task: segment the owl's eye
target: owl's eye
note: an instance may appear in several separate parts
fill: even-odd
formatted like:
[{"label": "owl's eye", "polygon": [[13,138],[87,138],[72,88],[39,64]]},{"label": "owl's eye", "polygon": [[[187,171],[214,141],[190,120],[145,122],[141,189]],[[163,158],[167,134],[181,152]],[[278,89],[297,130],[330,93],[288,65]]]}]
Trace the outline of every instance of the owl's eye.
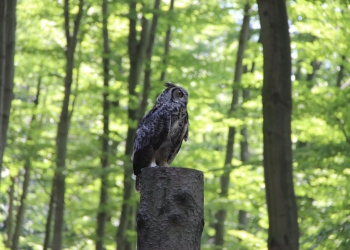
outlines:
[{"label": "owl's eye", "polygon": [[178,97],[183,97],[185,95],[180,91],[178,91],[177,94]]}]

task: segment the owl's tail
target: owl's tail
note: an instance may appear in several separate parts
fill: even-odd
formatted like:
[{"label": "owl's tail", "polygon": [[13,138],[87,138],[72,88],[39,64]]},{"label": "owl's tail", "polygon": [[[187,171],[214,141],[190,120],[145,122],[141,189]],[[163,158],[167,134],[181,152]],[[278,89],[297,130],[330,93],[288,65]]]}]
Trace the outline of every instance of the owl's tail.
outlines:
[{"label": "owl's tail", "polygon": [[141,187],[141,183],[142,177],[141,179],[141,174],[139,174],[136,176],[136,180],[135,187],[136,191],[140,192]]}]

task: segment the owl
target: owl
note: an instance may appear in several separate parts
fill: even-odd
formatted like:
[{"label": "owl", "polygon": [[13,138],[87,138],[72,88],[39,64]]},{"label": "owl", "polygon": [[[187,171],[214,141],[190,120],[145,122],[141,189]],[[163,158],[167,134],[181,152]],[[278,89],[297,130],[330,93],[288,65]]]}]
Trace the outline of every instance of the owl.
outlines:
[{"label": "owl", "polygon": [[159,95],[153,108],[144,116],[139,125],[135,137],[132,157],[134,174],[136,177],[136,190],[140,192],[141,180],[141,173],[142,169],[147,167],[168,166],[173,161],[180,149],[183,140],[187,141],[188,135],[188,114],[187,110],[188,92],[183,88],[171,83],[165,83],[166,89]]}]

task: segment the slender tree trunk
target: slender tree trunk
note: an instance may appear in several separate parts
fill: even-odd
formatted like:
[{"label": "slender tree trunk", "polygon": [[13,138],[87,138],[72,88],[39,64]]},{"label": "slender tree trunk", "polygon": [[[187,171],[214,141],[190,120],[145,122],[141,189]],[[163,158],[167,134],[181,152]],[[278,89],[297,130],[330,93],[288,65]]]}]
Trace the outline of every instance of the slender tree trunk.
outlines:
[{"label": "slender tree trunk", "polygon": [[[140,83],[141,77],[142,63],[144,55],[145,45],[137,40],[137,32],[136,28],[137,24],[137,20],[136,1],[132,0],[129,4],[129,16],[130,14],[129,23],[128,51],[130,62],[130,70],[128,80],[129,101],[128,106],[128,118],[131,125],[129,125],[127,133],[125,153],[127,159],[130,159],[132,152],[133,144],[133,140],[136,130],[136,124],[138,119],[137,114],[137,105],[136,101],[138,97],[135,88]],[[133,187],[134,186],[131,177],[133,172],[131,162],[128,160],[124,165],[124,176],[123,203],[118,227],[116,236],[117,250],[125,250],[127,242],[125,235],[127,230],[129,227],[128,222],[128,218],[133,205],[130,200],[134,192]],[[142,32],[147,32],[143,29],[147,26],[147,21],[143,19]],[[141,36],[141,38],[145,36]]]},{"label": "slender tree trunk", "polygon": [[5,77],[6,55],[6,22],[7,4],[7,0],[3,0],[1,1],[0,2],[0,181],[1,183],[2,163],[3,159],[3,155],[5,148],[5,139],[4,141],[2,130],[3,132],[3,123],[4,117],[3,119],[4,109],[4,97],[5,81]]},{"label": "slender tree trunk", "polygon": [[258,0],[258,5],[261,27],[261,39],[263,47],[264,63],[264,75],[262,95],[263,101],[263,107],[264,163],[264,169],[267,205],[269,220],[269,227],[268,250],[295,250],[299,248],[298,240],[299,236],[297,217],[297,209],[293,185],[292,162],[291,133],[291,115],[292,107],[291,84],[291,52],[286,2],[282,0]]},{"label": "slender tree trunk", "polygon": [[[141,27],[142,27],[139,41],[137,38],[137,13],[136,9],[137,1],[131,0],[129,4],[129,26],[128,47],[128,51],[130,63],[130,68],[128,80],[129,101],[128,106],[128,115],[129,125],[127,133],[125,152],[126,158],[130,159],[133,149],[133,142],[136,130],[137,123],[140,117],[139,103],[136,101],[140,98],[136,92],[136,86],[140,84],[141,80],[142,68],[145,59],[146,49],[149,42],[149,37],[148,20],[143,16],[141,19]],[[125,236],[128,229],[134,230],[132,221],[135,221],[132,217],[135,205],[130,202],[131,198],[134,193],[134,183],[131,178],[133,171],[131,161],[128,160],[124,165],[124,176],[123,203],[120,218],[120,220],[116,236],[117,248],[119,250],[126,250],[132,248],[134,248]]]},{"label": "slender tree trunk", "polygon": [[9,248],[11,248],[13,229],[13,217],[14,205],[13,203],[14,199],[15,181],[15,177],[11,177],[11,183],[9,193],[9,202],[8,215],[6,221],[7,234],[7,238],[5,246]]},{"label": "slender tree trunk", "polygon": [[70,120],[69,109],[69,103],[71,91],[72,80],[74,65],[74,57],[77,41],[78,32],[80,27],[80,23],[83,13],[84,0],[79,0],[79,9],[74,21],[74,29],[72,34],[70,34],[70,29],[69,4],[69,0],[65,0],[64,4],[65,30],[67,43],[66,54],[66,73],[64,85],[64,96],[60,118],[58,126],[56,141],[57,152],[56,165],[56,170],[54,178],[55,188],[56,202],[54,224],[54,230],[52,248],[54,250],[60,250],[62,243],[62,233],[64,218],[64,208],[65,186],[65,176],[64,171],[66,167],[66,162],[68,136]]},{"label": "slender tree trunk", "polygon": [[[134,233],[136,230],[136,220],[138,203],[137,200],[130,209],[129,212],[127,219],[128,220],[127,222],[128,228],[126,229]],[[136,250],[136,245],[134,240],[132,239],[133,240],[128,240],[125,245],[125,250]]]},{"label": "slender tree trunk", "polygon": [[248,215],[247,211],[243,210],[239,210],[238,217],[238,224],[239,222],[238,229],[241,230],[246,230],[247,228],[248,220],[247,213]]},{"label": "slender tree trunk", "polygon": [[[168,59],[170,52],[170,48],[171,32],[172,26],[169,24],[167,29],[165,38],[164,47],[164,53],[162,61],[162,70],[161,74],[160,79],[161,82],[165,82],[166,76],[166,70],[168,63]],[[170,2],[170,6],[168,12],[168,16],[171,17],[174,7],[174,0],[171,0]]]},{"label": "slender tree trunk", "polygon": [[0,73],[1,71],[0,79],[2,94],[3,97],[3,88],[5,80],[5,76],[4,71],[5,73],[6,55],[6,22],[7,4],[7,0],[0,1],[0,48]]},{"label": "slender tree trunk", "polygon": [[100,199],[99,210],[97,216],[97,229],[96,250],[104,250],[104,243],[105,225],[107,218],[108,193],[108,180],[109,158],[109,122],[110,104],[108,99],[109,95],[109,81],[110,77],[109,73],[110,67],[110,51],[108,29],[108,4],[107,0],[102,0],[102,22],[103,26],[102,30],[103,40],[103,75],[104,79],[103,94],[103,134],[102,138],[101,161],[101,184]]},{"label": "slender tree trunk", "polygon": [[310,64],[312,68],[312,72],[307,74],[306,78],[307,79],[305,80],[309,82],[308,84],[310,89],[313,85],[312,82],[315,77],[317,72],[320,68],[321,64],[321,62],[316,61],[318,60],[313,60]]},{"label": "slender tree trunk", "polygon": [[[249,147],[248,138],[248,131],[246,126],[245,126],[241,129],[241,133],[242,139],[240,143],[241,155],[241,160],[243,164],[247,163],[249,161],[250,157]],[[248,221],[247,214],[247,212],[243,210],[239,210],[238,219],[238,225],[239,223],[238,229],[242,230],[246,230]],[[250,90],[248,89],[243,89],[242,97],[243,101],[242,103],[246,102],[248,99],[250,95]],[[251,73],[255,72],[254,71],[255,66],[254,61],[251,69]]]},{"label": "slender tree trunk", "polygon": [[[79,62],[75,68],[76,68],[75,81],[74,79],[75,84],[75,87],[72,93],[72,98],[69,115],[69,119],[70,121],[72,117],[75,109],[75,105],[77,98],[78,95],[77,94],[79,88],[80,70],[81,63],[79,60]],[[77,53],[78,58],[81,58],[81,43],[79,43],[77,44],[78,48],[78,53]],[[79,36],[83,37],[84,35],[82,34]]]},{"label": "slender tree trunk", "polygon": [[301,60],[297,60],[296,65],[295,75],[294,73],[295,77],[295,81],[296,79],[297,81],[301,80],[301,62],[302,62]]},{"label": "slender tree trunk", "polygon": [[1,174],[2,170],[3,156],[6,144],[8,124],[9,122],[11,103],[13,98],[14,74],[14,65],[15,43],[16,21],[16,10],[17,0],[2,0],[0,3],[0,183],[1,181]]},{"label": "slender tree trunk", "polygon": [[346,59],[345,55],[342,55],[341,58],[342,59],[341,63],[339,67],[339,70],[337,76],[336,86],[340,88],[342,84],[343,83],[341,83],[344,76],[344,63]]},{"label": "slender tree trunk", "polygon": [[[307,83],[306,83],[309,88],[312,88],[314,84],[314,79],[319,68],[319,67],[316,66],[316,60],[315,60],[311,62],[312,70],[312,72],[308,74],[307,75],[306,77]],[[300,149],[300,148],[309,146],[310,144],[310,142],[306,141],[298,141],[296,144],[296,149]],[[300,62],[298,62],[297,67],[297,73],[295,77],[296,80],[301,80],[301,73],[300,75],[301,67]],[[320,65],[320,64],[321,63],[317,64]]]},{"label": "slender tree trunk", "polygon": [[149,94],[151,86],[151,75],[152,73],[151,66],[153,51],[155,39],[157,27],[159,14],[158,13],[160,4],[160,0],[155,0],[154,7],[154,11],[153,18],[151,24],[149,38],[149,40],[147,44],[146,53],[146,60],[145,65],[143,90],[142,99],[140,106],[139,115],[141,121],[142,116],[144,115],[147,108]]},{"label": "slender tree trunk", "polygon": [[[232,116],[238,104],[239,96],[239,91],[238,89],[243,71],[243,63],[244,53],[248,38],[249,32],[249,27],[250,17],[249,13],[250,9],[250,4],[246,3],[244,7],[244,16],[242,25],[240,33],[238,51],[237,51],[233,89],[231,105],[229,112],[229,116]],[[232,169],[231,162],[233,157],[234,151],[234,140],[236,132],[236,128],[231,126],[229,128],[226,149],[226,153],[224,167],[224,172],[220,178],[220,182],[221,190],[220,197],[227,197],[229,188],[230,178],[230,174]],[[224,245],[224,233],[225,235],[224,223],[226,219],[227,210],[223,208],[217,212],[216,216],[215,231],[214,244],[220,246]]]},{"label": "slender tree trunk", "polygon": [[17,212],[16,221],[16,225],[13,237],[12,244],[12,250],[17,250],[19,247],[19,238],[21,234],[22,230],[23,222],[26,206],[26,199],[29,187],[31,172],[31,154],[33,150],[31,134],[36,120],[36,110],[39,103],[40,90],[41,86],[41,75],[38,80],[36,96],[34,100],[34,105],[33,112],[29,127],[30,127],[28,138],[26,144],[25,160],[24,171],[24,178],[21,197],[20,198],[20,205]]},{"label": "slender tree trunk", "polygon": [[25,161],[24,170],[25,168],[24,179],[23,184],[21,197],[20,200],[20,205],[17,212],[16,221],[15,231],[14,232],[12,241],[12,245],[11,250],[15,250],[19,249],[19,238],[21,234],[24,216],[25,211],[26,207],[25,202],[26,202],[26,198],[28,191],[29,184],[30,178],[30,173],[31,163],[29,159],[26,159]]},{"label": "slender tree trunk", "polygon": [[52,218],[54,214],[55,198],[55,184],[53,181],[52,185],[50,199],[49,203],[49,207],[47,217],[45,228],[45,236],[43,246],[43,250],[45,250],[49,249],[50,243],[51,230]]}]

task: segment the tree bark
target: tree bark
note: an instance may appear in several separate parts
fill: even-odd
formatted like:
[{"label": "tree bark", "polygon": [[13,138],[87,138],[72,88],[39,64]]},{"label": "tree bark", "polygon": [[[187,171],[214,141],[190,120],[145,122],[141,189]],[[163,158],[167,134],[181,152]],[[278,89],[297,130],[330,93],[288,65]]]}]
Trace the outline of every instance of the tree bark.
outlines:
[{"label": "tree bark", "polygon": [[21,197],[20,198],[20,205],[17,212],[16,221],[16,225],[12,241],[12,250],[17,250],[19,247],[19,238],[21,234],[26,206],[26,199],[29,187],[30,180],[31,176],[31,154],[33,151],[33,147],[31,133],[33,129],[36,119],[36,110],[39,103],[40,90],[41,86],[41,82],[42,78],[41,79],[41,75],[38,80],[36,95],[34,102],[33,114],[32,115],[29,127],[30,127],[29,134],[26,143],[27,148],[25,153],[24,178]]},{"label": "tree bark", "polygon": [[14,202],[14,198],[15,182],[15,177],[11,177],[11,183],[9,193],[9,202],[8,215],[6,219],[7,238],[5,246],[9,248],[11,248],[12,241],[12,237],[13,231],[12,233],[13,227],[13,220]]},{"label": "tree bark", "polygon": [[[241,159],[242,163],[244,164],[248,162],[250,158],[249,146],[248,137],[248,131],[246,126],[245,126],[241,129],[241,133],[242,139],[240,143],[240,147]],[[247,214],[247,212],[243,210],[239,210],[238,217],[238,229],[241,230],[246,230],[248,221]],[[248,89],[243,89],[242,94],[242,103],[246,102],[248,99],[250,95],[250,90]],[[250,72],[253,73],[255,68],[255,64],[253,61],[252,67]],[[247,72],[247,69],[244,71]]]},{"label": "tree bark", "polygon": [[296,68],[295,72],[294,76],[295,74],[295,80],[297,81],[301,80],[301,62],[302,62],[301,60],[297,60],[295,64],[296,64]]},{"label": "tree bark", "polygon": [[[164,45],[164,53],[162,61],[162,70],[161,74],[160,79],[161,82],[165,82],[166,76],[166,70],[168,63],[168,58],[170,53],[170,49],[171,31],[172,27],[173,26],[169,25],[168,26],[166,33]],[[171,16],[172,13],[174,8],[174,0],[171,0],[170,2],[170,6],[168,12],[168,16]]]},{"label": "tree bark", "polygon": [[50,197],[49,206],[46,222],[45,227],[45,234],[43,246],[43,250],[45,250],[49,249],[51,232],[51,228],[52,218],[54,213],[55,197],[55,184],[53,181],[52,185]]},{"label": "tree bark", "polygon": [[344,63],[346,60],[346,59],[345,55],[342,55],[341,58],[342,60],[340,66],[339,65],[339,70],[337,76],[336,86],[340,88],[342,84],[341,83],[344,76]]},{"label": "tree bark", "polygon": [[269,227],[268,250],[295,250],[299,248],[298,237],[299,237],[297,217],[297,209],[293,185],[292,162],[291,133],[291,115],[292,107],[291,84],[291,52],[286,2],[281,0],[257,0],[261,26],[261,41],[263,46],[264,64],[264,76],[262,93],[263,103],[263,108],[264,162],[263,160],[269,223]]},{"label": "tree bark", "polygon": [[163,167],[158,168],[145,168],[142,172],[142,177],[140,207],[137,217],[138,243],[138,250],[161,250],[165,249],[170,250],[176,250],[180,249],[187,250],[200,250],[201,236],[204,224],[204,189],[203,172],[195,170],[183,168]]},{"label": "tree bark", "polygon": [[110,76],[109,72],[110,68],[110,50],[108,30],[108,0],[102,0],[102,21],[103,29],[102,27],[103,45],[103,76],[104,80],[103,91],[103,134],[102,138],[101,159],[101,182],[100,199],[99,208],[97,216],[97,229],[96,250],[104,250],[104,243],[105,225],[107,218],[107,213],[106,208],[108,204],[108,180],[109,158],[109,132],[110,134],[109,126],[109,122],[110,104],[108,99],[109,95],[109,82]]},{"label": "tree bark", "polygon": [[[0,79],[1,87],[3,87],[5,79],[5,73],[4,75],[5,70],[6,58],[6,24],[7,4],[7,0],[3,1],[0,1],[0,48],[0,71],[2,74],[0,75]],[[2,89],[1,89],[2,91],[4,90]]]},{"label": "tree bark", "polygon": [[151,69],[153,51],[158,23],[160,0],[155,0],[154,6],[153,11],[154,9],[153,17],[149,33],[149,41],[147,42],[146,55],[145,67],[144,76],[142,99],[140,106],[139,115],[141,121],[141,119],[146,111],[147,107],[149,94],[151,86],[151,82],[152,68]]},{"label": "tree bark", "polygon": [[308,81],[308,84],[309,88],[313,87],[312,81],[313,81],[315,77],[317,72],[320,68],[321,64],[321,62],[316,61],[318,60],[312,60],[310,64],[312,68],[312,71],[309,73],[308,73],[306,77],[306,81]]},{"label": "tree bark", "polygon": [[[238,49],[236,57],[235,74],[234,74],[232,99],[230,108],[229,112],[229,116],[232,116],[238,104],[239,98],[239,91],[238,89],[243,71],[243,61],[245,48],[248,40],[249,30],[250,16],[249,12],[251,7],[247,2],[244,7],[244,16],[240,33]],[[234,143],[236,131],[236,127],[230,126],[229,128],[227,140],[225,161],[224,164],[224,172],[220,179],[220,184],[221,188],[220,197],[228,197],[228,192],[230,180],[230,175],[232,168],[231,163],[234,153]],[[224,223],[226,219],[226,215],[227,213],[226,209],[222,208],[217,212],[216,216],[215,231],[214,244],[220,246],[224,245],[224,233],[225,235]]]},{"label": "tree bark", "polygon": [[74,57],[77,41],[78,32],[80,27],[80,23],[83,13],[84,0],[80,0],[77,14],[74,21],[73,33],[71,35],[69,25],[70,21],[69,8],[69,0],[64,0],[64,8],[65,30],[67,43],[66,52],[66,73],[64,85],[64,98],[63,100],[60,118],[58,125],[56,141],[57,152],[56,165],[56,170],[54,178],[55,188],[56,192],[55,193],[56,197],[55,201],[56,201],[54,221],[54,229],[52,247],[53,250],[60,250],[62,243],[62,233],[64,218],[64,208],[65,186],[65,176],[64,171],[66,167],[66,162],[68,136],[70,120],[69,109],[69,103],[71,91],[72,80],[74,65]]},{"label": "tree bark", "polygon": [[3,138],[3,123],[4,117],[3,119],[4,109],[4,97],[5,81],[5,77],[6,55],[6,22],[7,4],[7,0],[3,0],[1,1],[0,2],[0,181],[1,183],[2,163],[3,159],[3,155],[5,148],[5,138]]},{"label": "tree bark", "polygon": [[24,168],[25,170],[22,192],[20,200],[20,205],[17,212],[16,220],[16,224],[13,236],[11,250],[15,250],[19,249],[19,238],[21,234],[24,216],[25,211],[26,207],[25,202],[26,202],[26,198],[28,191],[29,184],[30,178],[30,173],[31,163],[29,159],[26,159]]},{"label": "tree bark", "polygon": [[116,236],[117,250],[125,250],[130,247],[131,242],[125,237],[127,229],[133,229],[130,217],[130,214],[133,210],[133,205],[130,201],[134,193],[134,184],[131,178],[133,171],[131,161],[129,160],[132,154],[134,137],[136,132],[137,123],[140,119],[139,104],[139,97],[135,87],[140,84],[141,80],[142,67],[144,63],[145,56],[149,34],[148,31],[149,21],[143,16],[141,19],[141,26],[140,39],[137,39],[137,20],[138,20],[136,7],[138,1],[132,0],[129,3],[129,24],[128,47],[128,51],[130,63],[130,67],[128,81],[128,90],[129,94],[128,109],[128,121],[129,123],[126,140],[125,153],[127,160],[124,165],[124,178],[123,182],[124,186],[123,193],[123,201],[119,224]]},{"label": "tree bark", "polygon": [[16,10],[17,0],[2,0],[0,4],[0,183],[1,181],[1,174],[2,170],[3,156],[6,144],[8,126],[10,114],[10,110],[13,97],[14,75],[14,65],[15,43],[16,19]]}]

